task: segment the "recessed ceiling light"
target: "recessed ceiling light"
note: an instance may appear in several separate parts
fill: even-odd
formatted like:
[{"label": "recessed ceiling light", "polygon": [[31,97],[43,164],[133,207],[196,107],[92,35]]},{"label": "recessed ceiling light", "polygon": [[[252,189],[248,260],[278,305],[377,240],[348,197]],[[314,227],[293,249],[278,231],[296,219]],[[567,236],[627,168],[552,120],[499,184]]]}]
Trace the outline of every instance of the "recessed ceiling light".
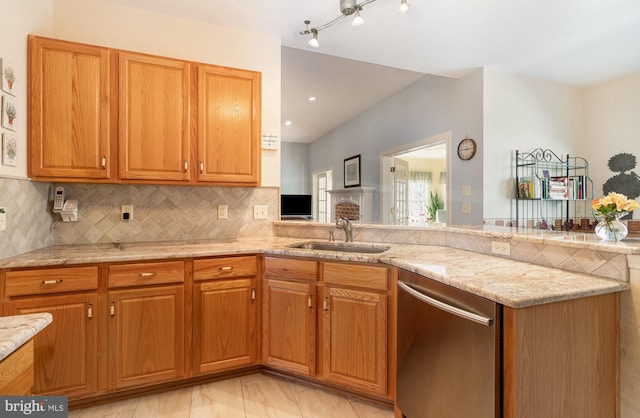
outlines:
[{"label": "recessed ceiling light", "polygon": [[291,126],[292,124],[293,123],[289,120],[287,120],[286,122],[285,120],[285,125],[287,126]]},{"label": "recessed ceiling light", "polygon": [[309,98],[308,96],[308,101],[316,101],[316,97],[314,96],[310,96]]}]

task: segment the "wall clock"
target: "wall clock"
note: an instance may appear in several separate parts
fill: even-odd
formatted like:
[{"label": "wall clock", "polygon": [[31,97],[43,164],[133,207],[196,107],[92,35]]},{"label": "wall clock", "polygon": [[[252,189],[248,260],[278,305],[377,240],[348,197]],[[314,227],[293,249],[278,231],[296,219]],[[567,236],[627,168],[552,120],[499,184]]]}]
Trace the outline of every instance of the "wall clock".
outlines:
[{"label": "wall clock", "polygon": [[477,150],[477,144],[472,138],[466,138],[459,142],[457,150],[458,156],[461,160],[468,160],[472,159],[475,155]]}]

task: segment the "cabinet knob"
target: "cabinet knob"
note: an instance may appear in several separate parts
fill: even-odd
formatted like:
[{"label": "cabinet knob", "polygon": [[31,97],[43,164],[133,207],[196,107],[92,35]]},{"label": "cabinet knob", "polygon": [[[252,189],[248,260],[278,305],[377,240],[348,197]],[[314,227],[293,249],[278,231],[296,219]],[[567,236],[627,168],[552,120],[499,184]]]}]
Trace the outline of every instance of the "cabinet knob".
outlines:
[{"label": "cabinet knob", "polygon": [[252,288],[251,295],[251,300],[254,301],[255,301],[256,297],[256,293],[255,288]]},{"label": "cabinet knob", "polygon": [[185,160],[184,163],[184,172],[187,172],[188,170],[188,161]]},{"label": "cabinet knob", "polygon": [[142,278],[151,278],[155,277],[156,273],[154,272],[142,272],[144,273],[139,273],[139,277]]},{"label": "cabinet knob", "polygon": [[324,311],[328,311],[328,300],[325,296],[323,303],[323,307]]},{"label": "cabinet knob", "polygon": [[102,169],[106,169],[106,158],[104,155],[101,160],[101,167]]},{"label": "cabinet knob", "polygon": [[308,306],[309,308],[313,308],[312,299],[312,295],[309,295],[308,298]]},{"label": "cabinet knob", "polygon": [[43,280],[42,283],[44,285],[58,284],[63,283],[63,279],[55,279],[53,280]]},{"label": "cabinet knob", "polygon": [[88,305],[88,309],[87,316],[88,314],[88,319],[92,319],[93,317],[93,311],[92,304],[90,304]]},{"label": "cabinet knob", "polygon": [[200,173],[203,173],[204,171],[204,164],[201,160],[200,165]]},{"label": "cabinet knob", "polygon": [[115,316],[115,302],[111,302],[110,307],[110,316]]},{"label": "cabinet knob", "polygon": [[224,266],[219,268],[219,272],[229,272],[233,271],[233,266]]}]

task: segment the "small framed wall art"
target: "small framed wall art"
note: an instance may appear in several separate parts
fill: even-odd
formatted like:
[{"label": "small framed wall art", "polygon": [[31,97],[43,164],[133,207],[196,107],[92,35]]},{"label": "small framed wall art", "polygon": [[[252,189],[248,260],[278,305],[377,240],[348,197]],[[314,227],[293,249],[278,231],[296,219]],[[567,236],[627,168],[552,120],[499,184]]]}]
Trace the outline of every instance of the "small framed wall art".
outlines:
[{"label": "small framed wall art", "polygon": [[358,155],[348,158],[344,160],[344,187],[356,187],[360,186],[361,182],[360,178],[361,174],[361,168],[360,161],[361,157],[359,153]]},{"label": "small framed wall art", "polygon": [[1,123],[2,127],[15,131],[17,126],[16,121],[18,116],[17,112],[18,106],[16,100],[11,96],[7,95],[3,95],[2,100],[2,106]]},{"label": "small framed wall art", "polygon": [[17,158],[18,148],[17,137],[14,133],[6,132],[2,134],[2,164],[8,166],[17,166]]},{"label": "small framed wall art", "polygon": [[16,72],[14,66],[10,62],[5,59],[0,58],[0,74],[2,78],[1,90],[12,95],[16,95],[15,94]]}]

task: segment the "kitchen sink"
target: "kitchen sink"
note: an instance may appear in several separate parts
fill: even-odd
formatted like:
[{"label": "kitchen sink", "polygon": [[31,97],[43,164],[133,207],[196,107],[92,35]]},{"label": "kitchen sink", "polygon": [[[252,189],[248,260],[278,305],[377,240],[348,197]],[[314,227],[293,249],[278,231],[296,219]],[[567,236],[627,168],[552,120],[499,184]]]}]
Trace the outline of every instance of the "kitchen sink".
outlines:
[{"label": "kitchen sink", "polygon": [[378,253],[382,253],[389,249],[389,246],[378,245],[360,244],[347,243],[325,242],[312,241],[308,242],[303,242],[290,245],[287,247],[299,249],[325,251],[347,252],[354,253],[368,253],[373,254]]}]

